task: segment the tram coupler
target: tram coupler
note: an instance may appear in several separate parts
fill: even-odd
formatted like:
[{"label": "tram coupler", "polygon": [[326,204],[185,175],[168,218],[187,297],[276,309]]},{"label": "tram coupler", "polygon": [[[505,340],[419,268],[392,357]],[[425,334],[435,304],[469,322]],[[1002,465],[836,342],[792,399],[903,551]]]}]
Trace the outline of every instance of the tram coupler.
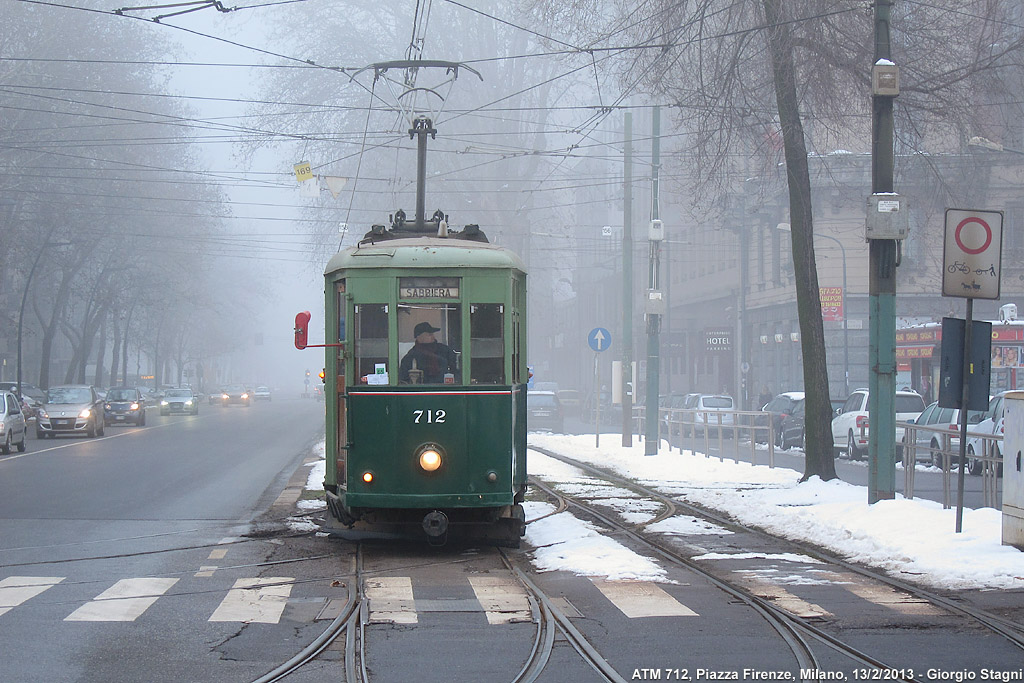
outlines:
[{"label": "tram coupler", "polygon": [[438,510],[434,510],[426,515],[422,522],[422,527],[426,534],[431,545],[443,545],[446,541],[449,522],[447,516],[442,512]]}]

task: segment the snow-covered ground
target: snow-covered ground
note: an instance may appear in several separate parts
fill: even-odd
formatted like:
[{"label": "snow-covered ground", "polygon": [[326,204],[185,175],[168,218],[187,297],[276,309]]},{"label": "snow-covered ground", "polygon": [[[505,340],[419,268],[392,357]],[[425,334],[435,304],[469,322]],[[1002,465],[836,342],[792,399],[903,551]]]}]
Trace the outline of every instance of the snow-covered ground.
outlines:
[{"label": "snow-covered ground", "polygon": [[[595,449],[593,435],[530,434],[529,442],[587,463],[605,467],[671,496],[728,514],[741,524],[763,528],[773,534],[813,543],[849,560],[883,569],[896,577],[950,589],[1024,589],[1024,552],[1001,544],[1001,512],[990,508],[964,510],[962,534],[955,533],[955,511],[928,500],[901,498],[868,505],[866,488],[839,481],[824,482],[816,478],[800,484],[794,470],[720,460],[691,452],[671,452],[664,441],[657,455],[645,457],[643,441],[624,449],[616,441]],[[666,572],[653,557],[642,557],[568,512],[545,517],[552,509],[548,503],[527,502],[527,518],[532,521],[526,535],[531,559],[540,571],[561,570],[584,575],[624,579],[665,580]],[[529,473],[572,494],[599,495],[627,521],[642,522],[654,517],[660,508],[623,489],[599,484],[579,470],[531,450],[528,459]],[[730,533],[726,530],[688,516],[677,516],[649,529],[659,533],[685,535]],[[322,491],[324,460],[311,463],[306,489]],[[301,502],[308,510],[325,506],[320,500]],[[308,520],[295,520],[295,528],[307,528]],[[322,459],[325,450],[322,442],[317,448]]]},{"label": "snow-covered ground", "polygon": [[[617,442],[595,449],[593,435],[530,434],[530,443],[591,464],[601,466],[677,498],[728,514],[739,523],[764,529],[775,535],[811,542],[849,560],[884,569],[893,576],[946,588],[1024,588],[1024,552],[1001,544],[1001,513],[994,509],[964,510],[962,533],[955,533],[955,509],[944,510],[939,502],[898,498],[869,505],[866,488],[837,480],[825,482],[817,478],[798,484],[799,474],[793,470],[705,457],[702,453],[671,452],[664,441],[657,455],[645,457],[643,441],[638,440],[632,448],[624,448]],[[529,525],[526,540],[535,547],[534,560],[539,569],[561,569],[581,574],[657,580],[663,574],[650,558],[623,559],[620,554],[633,552],[621,546],[614,550],[605,545],[615,541],[591,539],[597,532],[566,512]],[[531,450],[527,461],[530,473],[571,493],[585,493],[595,487],[590,478],[576,469]],[[634,497],[621,490],[602,493],[626,520],[636,522],[655,517],[657,510],[640,507]],[[669,534],[728,533],[688,516],[675,517],[653,530]],[[545,504],[531,503],[527,519],[540,517],[550,508]]]}]

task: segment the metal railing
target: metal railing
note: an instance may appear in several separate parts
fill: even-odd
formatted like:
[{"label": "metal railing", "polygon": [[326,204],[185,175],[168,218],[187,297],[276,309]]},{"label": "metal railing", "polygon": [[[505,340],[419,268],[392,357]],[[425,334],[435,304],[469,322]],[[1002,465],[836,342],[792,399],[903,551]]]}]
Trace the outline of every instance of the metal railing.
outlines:
[{"label": "metal railing", "polygon": [[[920,425],[910,422],[898,422],[897,425],[905,429],[904,440],[896,445],[903,452],[904,478],[904,496],[908,499],[914,498],[915,466],[922,450],[928,453],[927,461],[941,466],[943,474],[942,483],[943,508],[949,509],[954,505],[954,485],[952,480],[957,471],[953,465],[958,463],[960,452],[960,432],[949,428]],[[1001,455],[996,455],[994,443],[1003,441],[1003,436],[967,431],[968,442],[976,440],[981,444],[981,453],[967,454],[967,467],[972,460],[980,462],[982,469],[982,502],[985,507],[998,507],[998,479],[1002,462]],[[938,450],[933,444],[933,439],[929,438],[927,444],[919,443],[918,432],[927,432],[938,437]]]},{"label": "metal railing", "polygon": [[[761,442],[768,445],[768,467],[774,467],[775,433],[771,413],[759,411],[659,408],[659,439],[665,438],[672,447],[672,436],[679,436],[678,451],[683,452],[683,438],[703,439],[705,454],[708,458],[712,443],[717,444],[720,461],[724,461],[725,439],[731,437],[734,444],[740,444],[741,439],[748,439],[752,463],[757,464],[757,443],[763,434]],[[638,433],[644,433],[646,418],[645,406],[633,406],[633,417]],[[738,446],[734,451],[733,461],[738,462]]]}]

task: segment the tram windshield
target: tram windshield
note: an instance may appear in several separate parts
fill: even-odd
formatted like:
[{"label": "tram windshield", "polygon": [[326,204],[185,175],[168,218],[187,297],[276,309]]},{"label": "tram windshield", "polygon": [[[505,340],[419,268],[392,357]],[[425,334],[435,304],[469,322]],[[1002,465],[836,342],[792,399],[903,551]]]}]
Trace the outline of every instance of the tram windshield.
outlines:
[{"label": "tram windshield", "polygon": [[399,365],[398,374],[398,384],[462,384],[461,339],[461,305],[449,303],[398,304]]}]

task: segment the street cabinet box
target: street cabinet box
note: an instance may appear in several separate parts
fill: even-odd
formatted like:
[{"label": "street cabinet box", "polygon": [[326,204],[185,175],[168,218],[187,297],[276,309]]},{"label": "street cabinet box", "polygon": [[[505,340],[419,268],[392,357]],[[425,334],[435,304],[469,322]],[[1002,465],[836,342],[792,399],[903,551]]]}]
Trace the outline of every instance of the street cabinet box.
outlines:
[{"label": "street cabinet box", "polygon": [[1024,456],[1024,391],[1013,391],[1005,395],[1003,469],[1002,543],[1024,550],[1024,468],[1021,463]]}]

